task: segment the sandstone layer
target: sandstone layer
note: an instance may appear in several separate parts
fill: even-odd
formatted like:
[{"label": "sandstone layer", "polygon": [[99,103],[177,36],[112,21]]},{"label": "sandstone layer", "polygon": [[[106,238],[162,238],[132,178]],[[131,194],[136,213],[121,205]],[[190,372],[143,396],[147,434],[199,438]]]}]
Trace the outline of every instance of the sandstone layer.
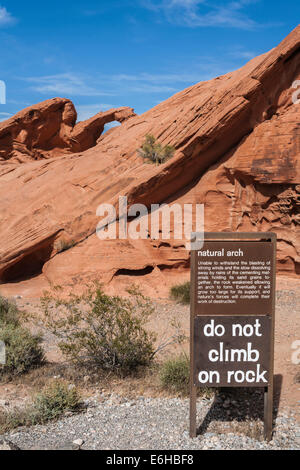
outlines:
[{"label": "sandstone layer", "polygon": [[72,102],[68,99],[54,98],[25,109],[0,124],[0,157],[1,169],[5,171],[6,167],[1,162],[9,160],[14,165],[9,168],[14,168],[17,164],[59,156],[65,153],[71,153],[83,151],[96,145],[98,139],[104,131],[104,125],[114,121],[122,123],[135,115],[132,108],[124,107],[101,112],[89,119],[76,124],[77,112]]},{"label": "sandstone layer", "polygon": [[[111,203],[117,206],[119,196],[127,196],[129,205],[141,203],[148,207],[155,203],[205,203],[205,231],[275,231],[278,237],[278,272],[296,276],[300,274],[299,206],[300,202],[300,104],[293,104],[293,83],[300,78],[300,25],[275,49],[251,61],[241,69],[207,82],[201,82],[179,93],[140,116],[136,116],[131,108],[121,108],[98,114],[86,122],[76,124],[76,112],[70,100],[56,98],[27,109],[0,125],[0,174],[1,220],[0,279],[2,283],[16,282],[38,276],[50,282],[70,286],[94,279],[104,283],[109,291],[120,291],[133,282],[142,284],[145,291],[154,295],[165,294],[170,286],[188,275],[189,253],[185,248],[183,240],[99,240],[94,231],[99,221],[95,211],[100,204]],[[176,150],[174,157],[160,167],[148,164],[136,153],[147,133],[151,133],[163,144],[173,145]],[[114,120],[121,122],[121,126],[103,134],[104,124]]]}]

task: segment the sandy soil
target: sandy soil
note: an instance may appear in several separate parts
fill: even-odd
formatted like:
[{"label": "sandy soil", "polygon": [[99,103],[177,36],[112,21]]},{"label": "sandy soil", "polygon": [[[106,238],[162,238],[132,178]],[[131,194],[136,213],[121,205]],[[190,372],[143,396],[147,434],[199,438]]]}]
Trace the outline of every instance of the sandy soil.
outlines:
[{"label": "sandy soil", "polygon": [[[284,408],[299,409],[300,401],[300,384],[296,382],[296,375],[299,374],[300,366],[292,363],[292,345],[296,340],[300,340],[300,279],[284,277],[278,277],[277,282],[276,326],[275,345],[275,384],[276,402],[279,406],[279,409]],[[172,325],[174,318],[178,321],[187,336],[189,332],[189,307],[177,304],[166,299],[154,300],[155,310],[148,327],[157,333],[159,344],[169,339],[176,332]],[[12,404],[22,402],[31,395],[32,391],[30,384],[25,378],[23,384],[20,380],[18,383],[0,384],[0,400],[7,400]],[[16,289],[17,285],[12,284],[10,295],[17,295],[16,302],[21,309],[30,312],[38,317],[40,311],[39,298],[34,296],[28,298],[26,289],[23,285]],[[44,346],[47,352],[48,361],[61,362],[62,358],[55,344],[55,340],[51,334],[46,334]],[[183,346],[172,346],[165,350],[162,355],[171,355],[179,352],[182,347],[188,352],[188,342]],[[151,395],[153,391],[151,381],[139,388],[144,390],[145,395]],[[121,382],[115,381],[113,391],[119,393],[124,387]],[[0,288],[0,294],[9,295],[7,289]],[[129,390],[133,387],[125,385],[125,390]]]}]

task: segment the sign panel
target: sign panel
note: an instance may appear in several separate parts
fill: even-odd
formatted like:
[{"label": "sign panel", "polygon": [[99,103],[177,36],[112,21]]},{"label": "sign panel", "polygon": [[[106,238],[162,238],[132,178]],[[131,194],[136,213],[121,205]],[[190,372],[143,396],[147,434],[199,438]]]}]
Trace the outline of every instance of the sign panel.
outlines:
[{"label": "sign panel", "polygon": [[274,265],[272,261],[272,246],[270,242],[221,241],[206,241],[202,250],[196,251],[196,271],[194,281],[196,285],[196,300],[195,315],[214,315],[267,314],[271,314],[272,308],[272,298],[274,286],[272,282],[274,271]]},{"label": "sign panel", "polygon": [[194,365],[194,384],[200,387],[267,387],[269,379],[270,345],[271,319],[267,316],[199,316],[195,318],[194,333]]},{"label": "sign panel", "polygon": [[[270,440],[272,432],[273,380],[274,345],[276,248],[276,235],[272,233],[205,233],[202,249],[191,251],[191,284],[190,359],[191,363],[190,378],[190,437],[196,436],[196,387],[263,387],[265,392],[265,437]],[[192,239],[201,239],[201,234],[192,234]]]}]

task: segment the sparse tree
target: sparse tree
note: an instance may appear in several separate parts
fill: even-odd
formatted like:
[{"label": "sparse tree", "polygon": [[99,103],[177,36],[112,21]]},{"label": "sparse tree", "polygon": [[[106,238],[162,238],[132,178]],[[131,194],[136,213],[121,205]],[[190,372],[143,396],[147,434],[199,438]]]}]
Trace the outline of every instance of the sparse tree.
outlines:
[{"label": "sparse tree", "polygon": [[164,146],[159,142],[157,142],[154,136],[148,133],[145,137],[145,141],[142,146],[142,147],[138,149],[138,154],[144,159],[149,161],[154,164],[159,165],[163,163],[174,156],[175,148],[169,145]]}]

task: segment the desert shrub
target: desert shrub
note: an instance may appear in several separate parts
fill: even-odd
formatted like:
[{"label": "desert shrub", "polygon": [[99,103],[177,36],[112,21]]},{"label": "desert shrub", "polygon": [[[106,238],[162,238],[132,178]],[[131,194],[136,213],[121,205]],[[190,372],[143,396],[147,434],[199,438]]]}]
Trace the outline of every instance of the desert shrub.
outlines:
[{"label": "desert shrub", "polygon": [[44,360],[44,353],[41,344],[42,338],[38,335],[34,335],[28,330],[19,325],[16,325],[12,323],[0,323],[0,340],[5,344],[6,354],[6,362],[4,365],[0,365],[0,379],[4,377],[10,377],[22,374],[30,370],[43,364]]},{"label": "desert shrub", "polygon": [[180,303],[185,304],[189,304],[190,302],[190,283],[189,281],[182,284],[175,285],[171,287],[170,292],[170,297]]},{"label": "desert shrub", "polygon": [[175,150],[174,146],[167,145],[163,147],[161,143],[157,142],[154,136],[150,134],[145,136],[145,141],[140,149],[138,149],[138,153],[142,158],[158,165],[163,163],[169,159],[173,157]]},{"label": "desert shrub", "polygon": [[0,325],[3,324],[9,324],[18,325],[19,323],[19,312],[16,304],[15,303],[0,295]]},{"label": "desert shrub", "polygon": [[300,384],[300,371],[298,371],[294,377],[294,383],[299,384]]},{"label": "desert shrub", "polygon": [[169,391],[186,395],[189,391],[189,384],[190,366],[188,357],[184,353],[174,358],[168,360],[161,365],[160,374],[160,381],[162,386]]},{"label": "desert shrub", "polygon": [[[46,327],[59,338],[59,347],[63,354],[72,362],[81,365],[95,365],[105,370],[118,371],[125,373],[131,372],[140,366],[148,365],[152,360],[155,353],[154,348],[155,335],[146,331],[145,324],[153,311],[151,301],[135,290],[130,291],[131,297],[126,299],[118,296],[109,296],[104,294],[100,286],[94,286],[81,296],[72,295],[65,299],[47,293],[41,300],[45,318]],[[51,306],[54,302],[56,306],[56,313],[54,318],[51,314]]]},{"label": "desert shrub", "polygon": [[77,390],[74,386],[69,386],[65,383],[56,380],[46,387],[41,392],[37,394],[34,400],[32,410],[32,419],[36,423],[44,423],[48,421],[58,419],[61,415],[67,411],[74,411],[78,409],[80,405],[80,397]]},{"label": "desert shrub", "polygon": [[0,339],[5,345],[6,364],[0,364],[0,380],[4,377],[8,378],[13,376],[22,374],[37,366],[41,365],[44,361],[44,354],[41,345],[42,338],[37,335],[32,335],[29,330],[21,326],[20,320],[24,315],[18,309],[15,303],[1,296],[0,297]]},{"label": "desert shrub", "polygon": [[11,411],[0,413],[0,434],[21,426],[30,426],[38,424],[44,424],[52,420],[58,420],[66,411],[76,411],[80,409],[81,403],[81,398],[75,387],[68,386],[66,383],[56,380],[47,385],[42,391],[35,396],[32,403],[23,408],[16,408]]},{"label": "desert shrub", "polygon": [[22,409],[15,409],[7,411],[0,411],[0,434],[3,434],[9,432],[14,429],[18,427],[23,426],[30,425],[29,419],[31,408],[27,407]]}]

